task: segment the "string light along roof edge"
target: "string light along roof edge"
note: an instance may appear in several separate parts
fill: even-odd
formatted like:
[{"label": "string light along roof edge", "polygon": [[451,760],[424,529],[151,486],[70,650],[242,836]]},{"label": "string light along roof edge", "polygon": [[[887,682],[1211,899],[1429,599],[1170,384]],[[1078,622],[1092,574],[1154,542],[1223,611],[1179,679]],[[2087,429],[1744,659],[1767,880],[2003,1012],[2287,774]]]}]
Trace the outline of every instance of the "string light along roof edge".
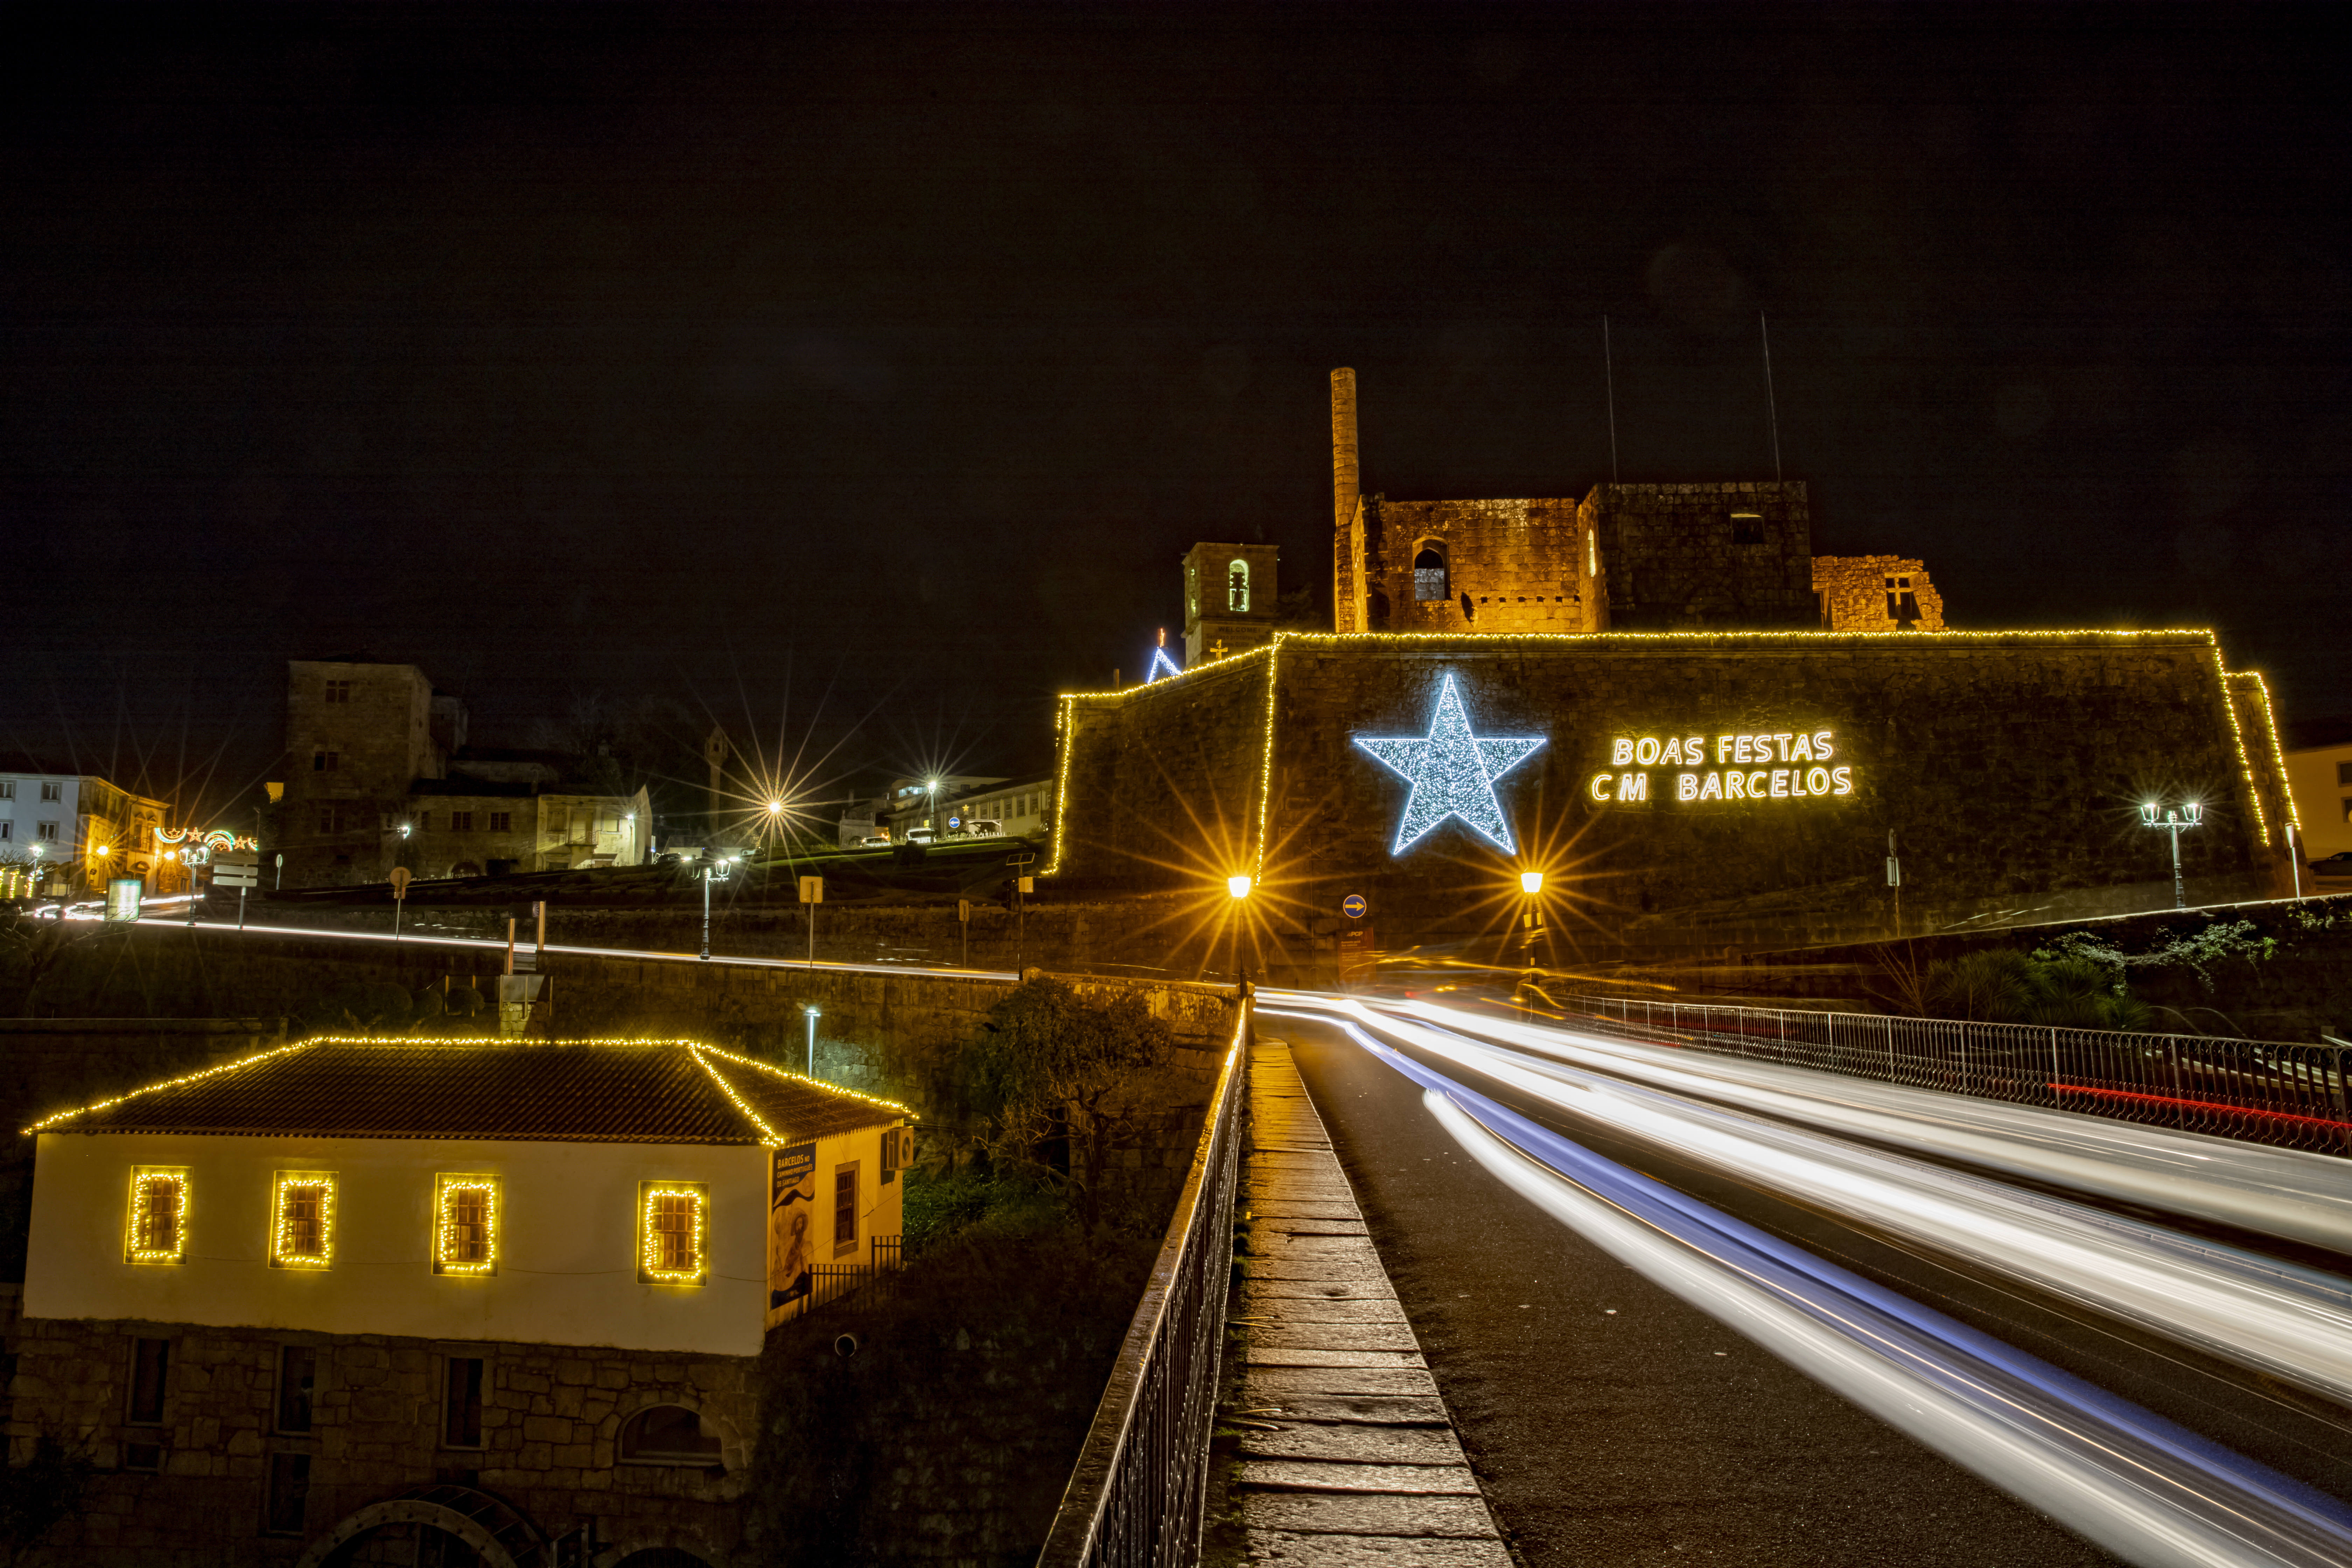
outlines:
[{"label": "string light along roof edge", "polygon": [[[750,1144],[781,1146],[795,1121],[814,1128],[801,1141],[916,1116],[904,1106],[684,1037],[645,1037],[526,1041],[496,1037],[335,1036],[316,1037],[55,1113],[22,1130],[27,1136],[54,1132],[349,1138],[407,1141]],[[681,1053],[696,1080],[715,1088],[730,1119],[740,1119],[735,1135],[725,1135],[705,1116],[672,1108],[666,1126],[632,1131],[609,1111],[589,1114],[600,1126],[565,1128],[561,1121],[580,1120],[582,1108],[564,1100],[561,1085],[552,1107],[535,1108],[519,1092],[507,1126],[458,1125],[466,1118],[427,1126],[373,1126],[336,1114],[295,1118],[211,1117],[198,1111],[180,1120],[110,1123],[105,1113],[129,1103],[185,1087],[215,1087],[217,1080],[320,1047],[358,1047],[409,1059],[437,1053],[478,1058],[487,1068],[557,1062],[578,1052],[598,1049]],[[803,1102],[797,1110],[771,1103],[762,1108],[711,1063],[712,1056],[773,1079],[776,1089]],[[814,1095],[824,1111],[811,1116],[805,1097]],[[300,1100],[311,1091],[298,1086],[289,1096]]]}]

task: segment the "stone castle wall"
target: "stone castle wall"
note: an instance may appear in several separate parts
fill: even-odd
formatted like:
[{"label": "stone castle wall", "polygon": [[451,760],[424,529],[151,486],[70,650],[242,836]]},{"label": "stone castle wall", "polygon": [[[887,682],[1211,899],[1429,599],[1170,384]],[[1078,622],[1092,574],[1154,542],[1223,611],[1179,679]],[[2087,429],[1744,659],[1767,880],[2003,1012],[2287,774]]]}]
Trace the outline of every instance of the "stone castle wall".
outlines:
[{"label": "stone castle wall", "polygon": [[[1484,634],[1570,633],[1587,630],[1580,584],[1580,543],[1576,501],[1565,499],[1404,501],[1372,496],[1364,502],[1365,564],[1370,629]],[[1428,602],[1416,600],[1413,559],[1424,542],[1435,542],[1448,558],[1447,596]]]},{"label": "stone castle wall", "polygon": [[1602,587],[1591,630],[1638,630],[1814,628],[1820,621],[1812,592],[1809,502],[1803,482],[1598,484],[1579,507],[1580,526],[1596,531]]},{"label": "stone castle wall", "polygon": [[[1822,630],[1864,632],[1895,629],[1897,621],[1885,605],[1888,593],[1908,591],[1915,595],[1919,616],[1912,630],[1945,630],[1944,605],[1921,560],[1886,555],[1841,557],[1817,556],[1811,560],[1811,584],[1821,606]],[[1899,587],[1890,591],[1887,580],[1895,578]]]},{"label": "stone castle wall", "polygon": [[[2200,635],[1915,634],[1897,637],[1726,634],[1701,637],[1604,637],[1555,640],[1287,637],[1277,643],[1270,829],[1260,918],[1310,930],[1333,921],[1345,894],[1365,895],[1384,943],[1501,941],[1515,916],[1517,871],[1546,869],[1548,931],[1582,951],[1780,946],[1863,937],[1890,929],[1894,900],[1883,876],[1888,830],[1899,835],[1906,929],[2024,910],[2052,920],[2170,904],[2169,848],[2139,825],[2137,805],[2153,789],[2203,799],[2208,825],[2181,841],[2192,902],[2284,891],[2286,865],[2266,728],[2226,689],[2216,647]],[[1173,682],[1126,699],[1080,736],[1065,817],[1070,870],[1137,887],[1174,887],[1197,875],[1149,831],[1171,799],[1246,773],[1265,743],[1237,690],[1222,722],[1185,731],[1182,746],[1146,740],[1152,762],[1139,771],[1111,754],[1126,736],[1160,737],[1166,708],[1211,701]],[[1478,733],[1545,736],[1547,744],[1499,786],[1525,851],[1508,858],[1451,822],[1401,857],[1390,852],[1409,786],[1352,742],[1357,736],[1427,734],[1441,676],[1455,674]],[[1826,731],[1847,789],[1819,797],[1677,801],[1679,773],[1724,774],[1717,736]],[[1706,766],[1618,764],[1614,740],[1704,735]],[[1650,796],[1637,805],[1594,799],[1595,776],[1647,772]]]},{"label": "stone castle wall", "polygon": [[[757,1433],[756,1359],[511,1344],[455,1345],[389,1336],[337,1336],[173,1324],[19,1319],[17,1291],[9,1287],[0,1303],[15,1367],[7,1426],[12,1463],[22,1463],[43,1435],[92,1463],[82,1514],[54,1528],[47,1543],[69,1561],[113,1568],[210,1568],[222,1562],[292,1563],[310,1541],[357,1510],[438,1479],[480,1489],[508,1500],[551,1537],[592,1518],[600,1542],[681,1547],[714,1564],[727,1564],[740,1543],[740,1500]],[[618,1462],[619,1426],[637,1409],[669,1403],[696,1408],[722,1436],[722,1470]],[[453,1449],[440,1443],[444,1364],[453,1352],[486,1360],[481,1447]],[[126,1425],[132,1341],[165,1338],[173,1347],[163,1426]],[[300,1534],[265,1534],[265,1493],[271,1454],[310,1455],[309,1494]],[[310,1432],[275,1432],[279,1353],[286,1344],[310,1346],[318,1357]],[[159,1474],[123,1468],[129,1443],[161,1445]]]}]

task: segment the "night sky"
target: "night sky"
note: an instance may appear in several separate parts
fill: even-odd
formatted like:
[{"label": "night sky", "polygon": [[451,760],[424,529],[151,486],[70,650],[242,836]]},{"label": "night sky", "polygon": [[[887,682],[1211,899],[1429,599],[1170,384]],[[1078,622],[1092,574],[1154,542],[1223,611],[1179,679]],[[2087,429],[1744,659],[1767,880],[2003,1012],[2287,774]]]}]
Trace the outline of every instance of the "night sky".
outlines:
[{"label": "night sky", "polygon": [[2352,712],[2352,431],[2345,93],[2326,11],[2289,8],[662,8],[16,9],[5,74],[6,411],[0,448],[8,584],[0,744],[227,801],[278,769],[284,659],[357,649],[417,662],[472,701],[477,742],[526,743],[538,719],[634,706],[688,739],[716,716],[770,748],[811,741],[823,783],[942,763],[994,773],[1047,765],[1052,692],[1141,668],[1158,626],[1180,627],[1177,559],[1196,539],[1276,541],[1286,581],[1329,605],[1328,369],[1359,369],[1366,489],[1399,497],[1578,496],[1612,472],[1600,318],[1612,320],[1621,477],[1662,481],[1771,477],[1758,310],[1769,313],[1783,468],[1811,485],[1817,551],[1925,556],[1958,626],[2215,626],[2234,665],[2269,671],[2290,721]]}]

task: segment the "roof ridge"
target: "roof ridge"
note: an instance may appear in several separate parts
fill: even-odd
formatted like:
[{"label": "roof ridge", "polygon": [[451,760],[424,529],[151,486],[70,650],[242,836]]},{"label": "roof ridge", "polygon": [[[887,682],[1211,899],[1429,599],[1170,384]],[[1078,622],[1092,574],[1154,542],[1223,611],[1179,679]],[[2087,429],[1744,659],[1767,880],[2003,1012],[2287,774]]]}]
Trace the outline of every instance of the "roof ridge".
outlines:
[{"label": "roof ridge", "polygon": [[809,1086],[829,1093],[856,1100],[912,1117],[918,1114],[905,1105],[829,1082],[808,1074],[799,1073],[769,1062],[737,1055],[704,1042],[695,1042],[693,1047],[698,1053],[709,1052],[742,1066],[757,1068],[778,1078]]},{"label": "roof ridge", "polygon": [[695,1045],[687,1047],[688,1053],[722,1091],[739,1113],[745,1117],[761,1135],[764,1142],[772,1147],[783,1147],[783,1140],[768,1122],[753,1110],[735,1087],[706,1058],[701,1047]]}]

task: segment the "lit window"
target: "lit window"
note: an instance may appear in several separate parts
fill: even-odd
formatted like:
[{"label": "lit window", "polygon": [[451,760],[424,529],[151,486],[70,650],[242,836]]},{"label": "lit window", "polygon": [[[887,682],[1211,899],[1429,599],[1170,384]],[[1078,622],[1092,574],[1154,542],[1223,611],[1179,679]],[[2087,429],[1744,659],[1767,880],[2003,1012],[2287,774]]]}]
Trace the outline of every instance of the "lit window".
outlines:
[{"label": "lit window", "polygon": [[185,1262],[188,1203],[188,1173],[185,1168],[135,1167],[132,1173],[125,1260],[139,1264],[178,1264]]},{"label": "lit window", "polygon": [[499,1188],[496,1178],[488,1175],[444,1174],[436,1178],[435,1269],[437,1274],[489,1275],[497,1270]]},{"label": "lit window", "polygon": [[335,1209],[336,1178],[333,1173],[308,1172],[278,1172],[276,1176],[271,1230],[270,1264],[278,1268],[324,1268],[331,1263]]},{"label": "lit window", "polygon": [[1229,563],[1229,611],[1235,613],[1246,613],[1250,607],[1250,570],[1246,561],[1237,558]]},{"label": "lit window", "polygon": [[640,1280],[646,1283],[701,1284],[707,1270],[708,1189],[700,1183],[650,1182],[640,1184]]}]

